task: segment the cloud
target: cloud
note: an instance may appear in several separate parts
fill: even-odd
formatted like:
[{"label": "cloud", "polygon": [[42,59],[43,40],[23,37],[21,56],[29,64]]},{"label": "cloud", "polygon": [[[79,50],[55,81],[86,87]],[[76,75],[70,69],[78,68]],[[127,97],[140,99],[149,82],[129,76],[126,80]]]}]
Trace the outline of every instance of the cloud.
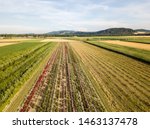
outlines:
[{"label": "cloud", "polygon": [[29,32],[31,31],[36,33],[57,30],[65,29],[74,30],[80,30],[95,31],[111,27],[122,27],[141,28],[145,28],[150,29],[150,25],[148,22],[150,19],[150,10],[149,12],[150,2],[147,0],[125,0],[127,1],[121,0],[61,0],[61,2],[57,0],[26,0],[22,1],[18,0],[0,0],[0,18],[1,16],[0,25],[0,33],[6,32],[11,33],[17,32],[16,33],[28,31]]},{"label": "cloud", "polygon": [[[0,33],[10,33],[8,32],[15,34],[16,33],[34,33],[32,32],[41,33],[45,30],[42,30],[42,28],[39,28],[30,26],[26,26],[22,25],[24,26],[18,25],[0,25]],[[10,31],[11,29],[11,32]]]}]

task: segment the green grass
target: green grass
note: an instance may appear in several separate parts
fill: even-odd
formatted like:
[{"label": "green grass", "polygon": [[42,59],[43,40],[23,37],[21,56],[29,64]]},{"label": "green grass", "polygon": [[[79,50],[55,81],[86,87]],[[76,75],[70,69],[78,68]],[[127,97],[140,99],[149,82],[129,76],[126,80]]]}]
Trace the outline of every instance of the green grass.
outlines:
[{"label": "green grass", "polygon": [[137,59],[144,62],[149,63],[150,63],[150,58],[149,54],[150,56],[150,51],[146,50],[142,50],[142,49],[135,48],[124,46],[111,44],[107,44],[102,42],[99,42],[99,43],[95,41],[89,41],[87,42],[86,40],[86,43],[88,43],[92,45],[99,46],[97,47],[105,48],[105,49],[113,51],[127,56],[131,57],[135,59]]}]

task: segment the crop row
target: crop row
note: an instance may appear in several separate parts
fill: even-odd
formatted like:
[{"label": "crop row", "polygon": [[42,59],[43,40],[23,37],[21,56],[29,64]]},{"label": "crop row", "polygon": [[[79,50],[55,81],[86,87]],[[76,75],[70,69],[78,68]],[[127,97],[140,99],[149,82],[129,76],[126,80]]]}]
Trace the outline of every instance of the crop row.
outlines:
[{"label": "crop row", "polygon": [[135,60],[122,55],[93,46],[92,45],[84,44],[78,42],[76,43],[71,43],[71,45],[80,56],[83,62],[83,63],[88,69],[97,82],[97,84],[95,87],[97,90],[101,99],[103,100],[103,103],[107,111],[149,111],[149,105],[150,107],[149,99],[150,87],[149,89],[150,84],[149,79],[149,71],[150,73],[149,65],[147,64],[142,63]]},{"label": "crop row", "polygon": [[43,45],[44,44],[38,43],[40,42],[33,43],[23,42],[25,43],[21,43],[7,46],[1,47],[0,48],[1,53],[0,54],[0,68],[9,66],[12,62],[13,64],[13,61],[18,60],[23,56],[33,51],[39,47]]},{"label": "crop row", "polygon": [[141,62],[118,53],[114,52],[88,44],[82,42],[76,41],[70,41],[69,43],[65,42],[59,43],[59,46],[50,58],[42,73],[39,77],[34,86],[25,100],[20,111],[38,111],[42,112],[44,111],[49,112],[80,111],[149,111],[150,101],[149,103],[150,86],[149,75],[150,71],[149,64]]},{"label": "crop row", "polygon": [[0,90],[0,104],[3,105],[14,92],[17,88],[21,87],[26,80],[30,77],[32,72],[33,72],[35,68],[45,56],[49,51],[52,45],[53,44],[47,43],[48,44],[43,44],[36,47],[30,51],[27,50],[25,53],[25,50],[19,59],[16,57],[17,59],[12,60],[6,68],[5,64],[2,68],[1,66]]},{"label": "crop row", "polygon": [[[105,110],[97,93],[91,81],[84,70],[77,55],[67,43],[61,43],[60,46],[57,51],[50,59],[52,58],[54,59],[50,65],[49,65],[47,70],[46,68],[46,73],[44,74],[42,79],[39,84],[38,89],[37,87],[33,94],[32,90],[29,95],[30,97],[25,101],[24,105],[21,110],[22,111],[105,111]],[[36,86],[37,82],[35,85]]]}]

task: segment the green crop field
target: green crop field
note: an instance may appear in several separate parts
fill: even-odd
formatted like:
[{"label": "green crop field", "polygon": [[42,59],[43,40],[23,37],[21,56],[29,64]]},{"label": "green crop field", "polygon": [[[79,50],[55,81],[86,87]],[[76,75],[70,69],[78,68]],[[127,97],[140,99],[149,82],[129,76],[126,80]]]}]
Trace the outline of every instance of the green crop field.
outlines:
[{"label": "green crop field", "polygon": [[9,103],[10,97],[11,99],[14,95],[21,87],[30,77],[33,72],[39,64],[43,59],[55,45],[54,43],[48,43],[30,42],[25,42],[17,44],[1,47],[0,48],[0,52],[1,50],[0,57],[0,76],[0,105],[1,105],[0,109],[2,110],[7,103]]},{"label": "green crop field", "polygon": [[[26,112],[30,111],[35,112],[100,112],[124,111],[122,112],[131,111],[150,111],[150,60],[149,37],[122,36],[111,36],[107,37],[105,36],[99,37],[64,37],[44,39],[34,39],[20,42],[20,43],[0,47],[0,111],[17,111]],[[116,43],[119,39],[119,44]],[[110,43],[104,42],[106,40]],[[141,48],[140,46],[145,46]]]}]

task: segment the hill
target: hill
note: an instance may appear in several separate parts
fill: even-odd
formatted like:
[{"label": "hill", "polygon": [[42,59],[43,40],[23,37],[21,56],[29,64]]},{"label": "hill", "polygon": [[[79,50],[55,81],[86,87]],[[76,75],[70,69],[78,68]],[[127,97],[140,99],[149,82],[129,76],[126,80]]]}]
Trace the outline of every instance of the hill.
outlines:
[{"label": "hill", "polygon": [[104,30],[93,32],[89,32],[75,31],[65,30],[59,31],[55,31],[46,33],[46,34],[51,35],[133,35],[134,32],[136,32],[132,29],[128,28],[112,28]]}]

